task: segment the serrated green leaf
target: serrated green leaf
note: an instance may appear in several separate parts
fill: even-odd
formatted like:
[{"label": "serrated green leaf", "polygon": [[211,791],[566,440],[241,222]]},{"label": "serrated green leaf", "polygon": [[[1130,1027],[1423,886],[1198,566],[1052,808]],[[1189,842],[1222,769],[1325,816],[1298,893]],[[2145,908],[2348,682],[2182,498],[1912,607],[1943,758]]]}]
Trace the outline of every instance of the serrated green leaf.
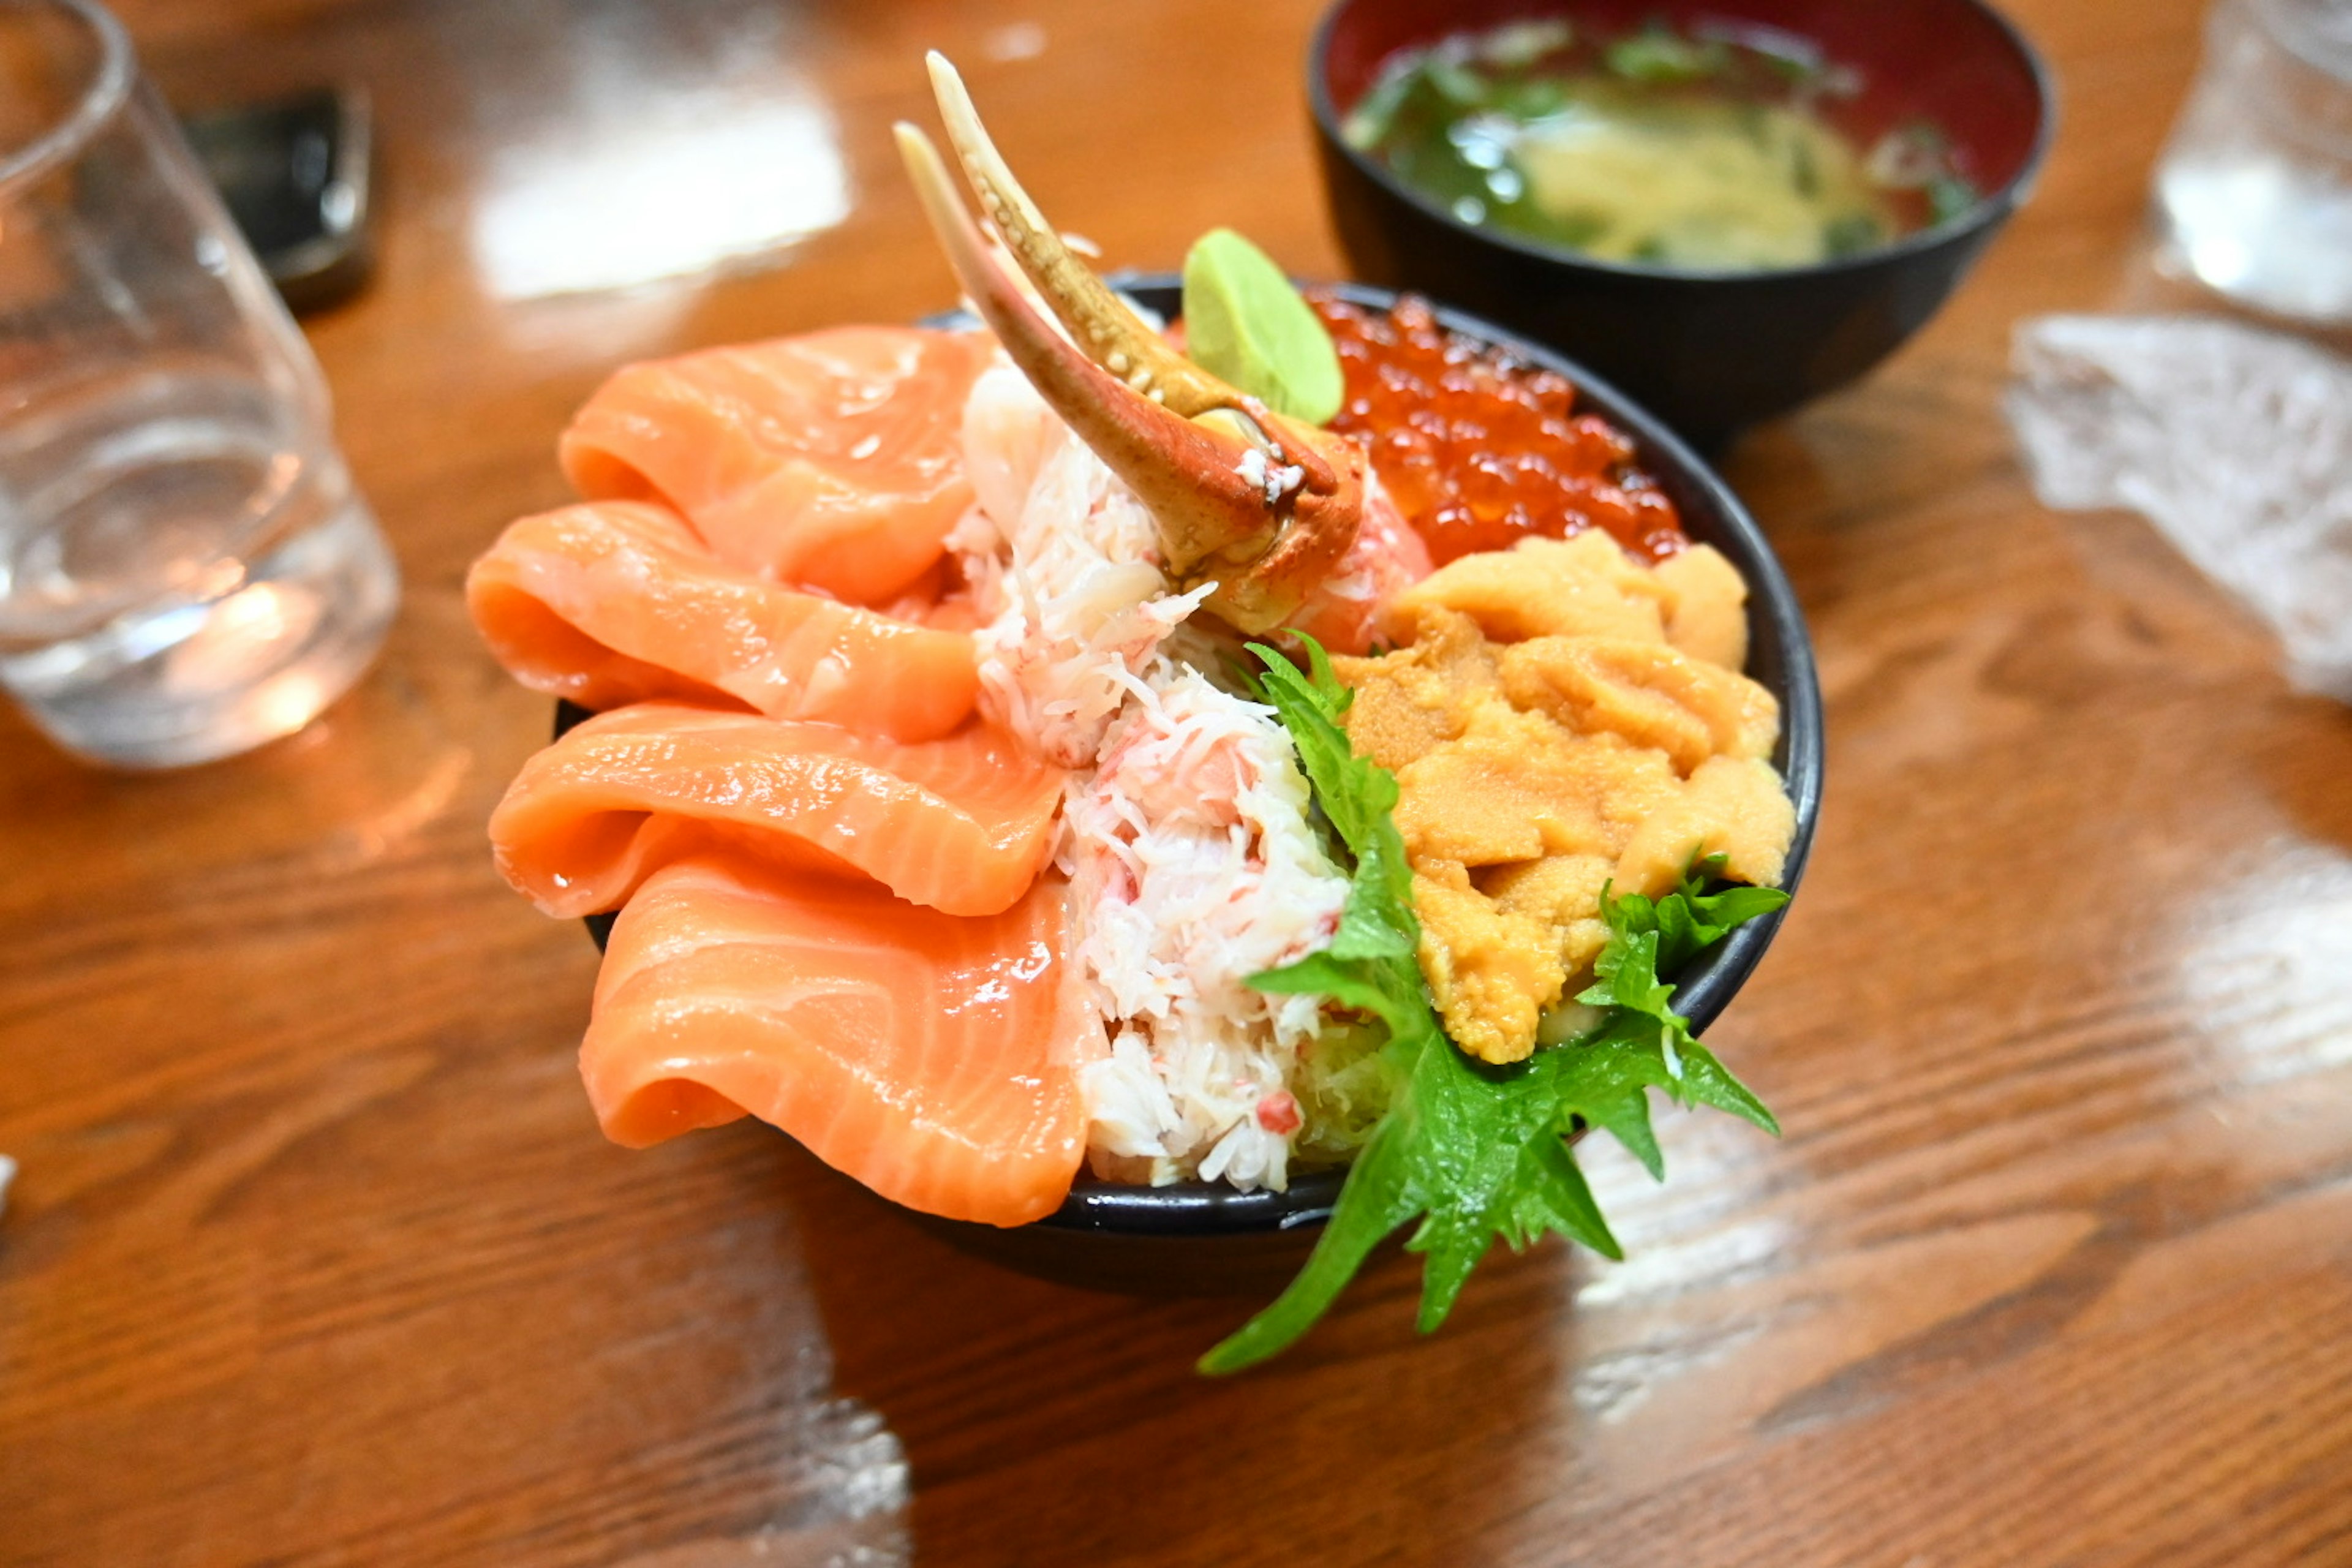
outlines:
[{"label": "serrated green leaf", "polygon": [[1234,1373],[1280,1352],[1307,1332],[1338,1298],[1375,1247],[1418,1213],[1425,1201],[1413,1184],[1414,1173],[1409,1149],[1415,1133],[1409,1115],[1400,1117],[1392,1108],[1351,1165],[1339,1202],[1307,1264],[1276,1300],[1201,1358],[1197,1368],[1206,1374]]},{"label": "serrated green leaf", "polygon": [[1769,1110],[1714,1056],[1694,1039],[1685,1037],[1679,1047],[1684,1071],[1679,1081],[1677,1098],[1686,1104],[1704,1105],[1740,1117],[1777,1138],[1780,1133],[1780,1124]]},{"label": "serrated green leaf", "polygon": [[1377,909],[1372,900],[1360,897],[1352,888],[1349,900],[1343,910],[1339,925],[1327,951],[1336,959],[1348,960],[1415,957],[1418,946],[1414,934],[1398,928]]},{"label": "serrated green leaf", "polygon": [[1638,1054],[1617,1051],[1594,1051],[1590,1045],[1572,1043],[1556,1048],[1557,1052],[1584,1051],[1591,1059],[1583,1073],[1583,1086],[1576,1095],[1576,1116],[1608,1132],[1637,1160],[1654,1180],[1664,1180],[1663,1155],[1655,1138],[1646,1092],[1664,1073],[1653,1076]]},{"label": "serrated green leaf", "polygon": [[[1344,923],[1384,925],[1418,942],[1419,926],[1411,910],[1411,869],[1392,817],[1400,795],[1392,773],[1355,754],[1340,724],[1354,694],[1339,680],[1325,650],[1312,637],[1297,637],[1309,662],[1304,672],[1269,645],[1247,645],[1265,667],[1257,685],[1260,697],[1274,708],[1291,736],[1317,802],[1354,859],[1354,882]],[[1349,952],[1363,956],[1399,952],[1384,939],[1378,946]]]},{"label": "serrated green leaf", "polygon": [[1424,1258],[1419,1327],[1428,1332],[1441,1325],[1496,1238],[1520,1249],[1555,1232],[1612,1258],[1622,1256],[1566,1137],[1580,1123],[1608,1131],[1657,1178],[1664,1163],[1650,1118],[1648,1091],[1724,1110],[1777,1131],[1769,1111],[1696,1041],[1668,1004],[1675,987],[1659,978],[1662,948],[1683,959],[1786,899],[1763,889],[1706,892],[1701,879],[1722,861],[1703,862],[1665,899],[1602,897],[1610,935],[1582,1000],[1609,1009],[1594,1030],[1519,1063],[1498,1068],[1469,1059],[1444,1037],[1418,967],[1410,871],[1393,820],[1394,779],[1350,749],[1339,724],[1349,699],[1318,645],[1302,637],[1308,666],[1303,671],[1264,645],[1252,647],[1266,667],[1257,687],[1291,732],[1318,803],[1354,860],[1349,902],[1332,944],[1306,959],[1250,980],[1270,993],[1326,994],[1342,1006],[1380,1020],[1389,1037],[1381,1049],[1399,1087],[1352,1169],[1307,1267],[1276,1301],[1201,1360],[1203,1373],[1234,1373],[1281,1352],[1311,1328],[1382,1239],[1418,1220],[1405,1246]]},{"label": "serrated green leaf", "polygon": [[1514,1200],[1517,1230],[1512,1245],[1522,1248],[1554,1231],[1612,1260],[1622,1259],[1622,1249],[1608,1226],[1567,1142],[1548,1138],[1532,1142],[1522,1163],[1527,1173]]},{"label": "serrated green leaf", "polygon": [[1255,988],[1280,994],[1325,994],[1346,1007],[1379,1017],[1393,1037],[1417,1031],[1426,1003],[1417,985],[1408,990],[1402,981],[1399,960],[1349,960],[1334,957],[1327,949],[1292,964],[1250,976],[1247,983]]}]

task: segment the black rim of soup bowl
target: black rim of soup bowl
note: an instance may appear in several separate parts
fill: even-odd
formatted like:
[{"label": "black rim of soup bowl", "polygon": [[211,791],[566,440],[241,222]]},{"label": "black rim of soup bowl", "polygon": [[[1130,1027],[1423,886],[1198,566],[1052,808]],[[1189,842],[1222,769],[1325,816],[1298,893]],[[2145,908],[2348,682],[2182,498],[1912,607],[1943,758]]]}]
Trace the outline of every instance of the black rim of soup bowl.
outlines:
[{"label": "black rim of soup bowl", "polygon": [[[1345,1169],[1299,1172],[1285,1191],[1241,1192],[1222,1184],[1189,1181],[1160,1186],[1116,1184],[1082,1173],[1057,1210],[1024,1226],[1003,1228],[917,1214],[912,1217],[957,1244],[1032,1273],[1111,1289],[1215,1292],[1279,1282],[1296,1266],[1338,1200]],[[1758,525],[1728,487],[1675,434],[1610,385],[1563,356],[1458,312],[1438,308],[1442,326],[1568,378],[1576,386],[1578,410],[1602,416],[1634,441],[1639,461],[1675,505],[1692,542],[1711,543],[1737,566],[1749,587],[1749,672],[1780,701],[1782,728],[1773,759],[1791,795],[1796,825],[1780,886],[1793,894],[1806,865],[1819,808],[1823,764],[1821,698],[1810,640],[1794,591]],[[1743,925],[1690,963],[1676,979],[1675,1005],[1702,1031],[1716,1019],[1764,956],[1784,916],[1780,911]],[[1118,274],[1108,281],[1147,308],[1173,318],[1179,311],[1181,286],[1170,274]],[[1390,290],[1345,283],[1332,291],[1354,304],[1385,310],[1399,298]],[[554,727],[558,737],[590,715],[561,701]],[[586,921],[601,948],[614,919],[607,913]],[[970,324],[969,316],[946,315],[929,324]]]},{"label": "black rim of soup bowl", "polygon": [[[1334,224],[1356,270],[1398,274],[1380,279],[1405,291],[1449,292],[1439,278],[1459,256],[1486,247],[1510,276],[1495,279],[1496,298],[1475,301],[1503,316],[1517,315],[1528,333],[1553,298],[1572,299],[1583,321],[1657,309],[1664,299],[1706,288],[1724,294],[1727,309],[1709,321],[1744,320],[1752,329],[1775,318],[1812,314],[1830,292],[1865,287],[1874,276],[1900,277],[1900,324],[1837,358],[1833,367],[1783,365],[1784,393],[1686,400],[1667,378],[1652,390],[1653,406],[1696,447],[1715,452],[1740,430],[1858,378],[1923,325],[1982,248],[2032,195],[2053,142],[2057,118],[2056,83],[2046,63],[2021,30],[1987,0],[1958,0],[1986,21],[2013,53],[2032,85],[2037,118],[2023,157],[2011,176],[1959,214],[1856,252],[1801,266],[1759,268],[1687,268],[1608,260],[1497,226],[1469,224],[1347,139],[1328,76],[1333,40],[1360,0],[1337,0],[1322,14],[1307,52],[1307,94]],[[1425,245],[1368,235],[1382,223],[1361,205],[1365,187],[1407,212]],[[1528,0],[1525,16],[1570,15],[1574,0]],[[1718,357],[1747,352],[1738,333],[1706,345]],[[1564,343],[1547,352],[1572,354],[1576,345]]]}]

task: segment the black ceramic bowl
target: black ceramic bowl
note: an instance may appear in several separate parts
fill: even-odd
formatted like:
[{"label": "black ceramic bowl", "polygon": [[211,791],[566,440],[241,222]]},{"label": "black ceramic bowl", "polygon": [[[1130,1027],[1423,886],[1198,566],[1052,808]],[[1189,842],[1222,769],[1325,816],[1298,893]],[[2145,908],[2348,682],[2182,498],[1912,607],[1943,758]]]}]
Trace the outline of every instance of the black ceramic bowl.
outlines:
[{"label": "black ceramic bowl", "polygon": [[[1561,350],[1608,378],[1702,448],[1861,376],[1926,322],[2028,192],[2050,141],[2054,106],[2048,73],[2022,36],[1979,0],[1341,0],[1327,13],[1311,47],[1307,79],[1332,218],[1358,277],[1448,301]],[[1616,31],[1661,16],[1678,25],[1721,19],[1764,25],[1815,40],[1831,59],[1860,68],[1864,91],[1839,112],[1842,127],[1866,140],[1923,115],[1948,132],[1961,167],[1987,195],[1960,216],[1870,250],[1810,267],[1756,272],[1697,272],[1610,262],[1464,222],[1343,140],[1341,121],[1397,51],[1515,20],[1552,16]]]},{"label": "black ceramic bowl", "polygon": [[[1025,1272],[1092,1288],[1155,1295],[1271,1291],[1285,1282],[1303,1260],[1336,1201],[1344,1172],[1302,1174],[1284,1192],[1241,1193],[1221,1184],[1188,1183],[1156,1188],[1110,1184],[1082,1174],[1057,1212],[1025,1226],[1001,1228],[918,1215],[911,1217],[961,1247]],[[1616,390],[1570,361],[1464,315],[1441,310],[1444,325],[1557,371],[1577,385],[1580,410],[1601,415],[1634,439],[1643,463],[1677,506],[1687,534],[1719,550],[1739,569],[1751,589],[1748,672],[1780,700],[1784,726],[1773,760],[1790,787],[1797,822],[1782,885],[1793,891],[1804,867],[1819,808],[1823,761],[1820,695],[1808,634],[1795,595],[1763,535],[1736,497],[1680,439]],[[1676,1005],[1702,1030],[1719,1015],[1761,959],[1782,918],[1777,914],[1748,923],[1689,965],[1679,978]],[[1142,303],[1171,318],[1180,312],[1180,283],[1169,275],[1129,275],[1110,281]],[[1345,285],[1339,291],[1357,302],[1385,309],[1396,297],[1380,289]],[[563,703],[556,720],[559,735],[587,714]],[[601,946],[612,917],[598,916],[588,922]]]}]

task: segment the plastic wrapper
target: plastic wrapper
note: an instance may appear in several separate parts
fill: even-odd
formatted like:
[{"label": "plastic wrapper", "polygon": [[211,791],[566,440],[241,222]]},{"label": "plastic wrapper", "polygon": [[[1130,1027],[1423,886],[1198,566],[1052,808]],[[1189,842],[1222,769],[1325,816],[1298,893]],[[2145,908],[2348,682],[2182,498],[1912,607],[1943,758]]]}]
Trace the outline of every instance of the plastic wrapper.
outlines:
[{"label": "plastic wrapper", "polygon": [[2302,688],[2352,702],[2352,362],[2295,338],[2212,317],[2048,316],[2022,322],[2016,332],[2008,413],[2041,500],[2059,510],[2121,507],[2145,514],[2191,562],[2270,624],[2283,643],[2289,679]]}]

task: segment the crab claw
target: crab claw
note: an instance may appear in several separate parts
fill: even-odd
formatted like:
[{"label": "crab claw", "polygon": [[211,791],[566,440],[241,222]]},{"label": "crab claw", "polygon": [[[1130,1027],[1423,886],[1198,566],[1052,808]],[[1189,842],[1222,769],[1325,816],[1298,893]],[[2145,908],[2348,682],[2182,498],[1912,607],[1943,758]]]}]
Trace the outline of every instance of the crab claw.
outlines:
[{"label": "crab claw", "polygon": [[928,217],[965,293],[1032,384],[1086,445],[1132,489],[1156,520],[1167,567],[1181,587],[1214,581],[1209,607],[1243,632],[1268,632],[1286,625],[1347,553],[1361,523],[1365,489],[1364,455],[1353,443],[1274,412],[1180,356],[1068,250],[996,154],[952,66],[934,53],[929,65],[948,131],[974,191],[1023,272],[1069,333],[1055,330],[1003,266],[957,195],[939,152],[920,130],[902,122],[894,129],[900,152]]}]

